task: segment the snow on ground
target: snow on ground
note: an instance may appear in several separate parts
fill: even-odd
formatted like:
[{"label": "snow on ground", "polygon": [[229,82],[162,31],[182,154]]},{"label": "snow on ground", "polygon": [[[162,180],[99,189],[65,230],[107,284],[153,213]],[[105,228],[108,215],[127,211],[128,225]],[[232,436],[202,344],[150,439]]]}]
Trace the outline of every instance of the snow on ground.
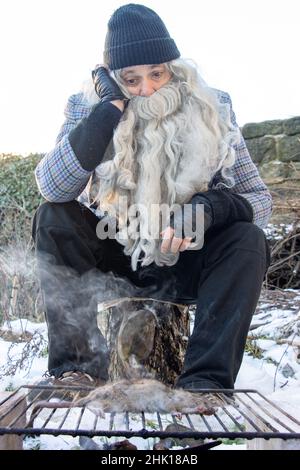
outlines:
[{"label": "snow on ground", "polygon": [[[243,359],[242,365],[235,384],[236,388],[257,390],[278,404],[289,413],[300,420],[300,293],[295,291],[293,300],[289,306],[281,309],[268,302],[261,302],[253,318],[249,334],[252,339]],[[46,323],[33,323],[26,320],[16,320],[1,326],[0,343],[0,390],[12,390],[22,385],[35,383],[40,380],[47,368],[46,340],[47,336]],[[44,435],[36,438],[26,437],[24,444],[24,449],[79,449],[78,438],[63,436],[56,437]],[[23,332],[28,332],[35,338],[36,350],[33,358],[25,357],[23,369],[18,368],[5,376],[5,371],[9,371],[9,363],[17,361],[24,355],[24,349],[26,342],[21,340]],[[223,444],[213,450],[229,449],[246,449],[246,443],[235,442],[230,445]],[[149,442],[134,437],[130,442],[144,448],[151,449]],[[12,341],[7,340],[5,333],[13,332]],[[104,442],[103,438],[98,438],[98,442]],[[28,352],[25,356],[30,356]]]},{"label": "snow on ground", "polygon": [[[14,341],[5,341],[0,338],[0,390],[13,389],[26,384],[33,383],[41,379],[41,375],[47,370],[47,328],[46,323],[34,323],[27,320],[12,320],[9,325],[6,323],[1,326],[1,332],[0,337],[2,337],[4,332],[8,332],[12,331],[14,334]],[[38,350],[33,354],[25,353],[24,364],[24,368],[18,368],[14,373],[7,375],[3,375],[8,371],[9,363],[18,361],[24,354],[24,349],[26,342],[20,340],[25,332],[33,334],[32,341],[37,344]]]}]

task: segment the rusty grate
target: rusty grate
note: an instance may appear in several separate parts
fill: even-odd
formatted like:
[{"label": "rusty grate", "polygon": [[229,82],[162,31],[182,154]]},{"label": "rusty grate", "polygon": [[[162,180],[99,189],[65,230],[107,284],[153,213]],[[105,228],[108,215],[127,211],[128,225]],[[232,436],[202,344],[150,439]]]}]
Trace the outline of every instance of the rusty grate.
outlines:
[{"label": "rusty grate", "polygon": [[[40,400],[43,392],[49,391],[48,401],[54,398],[59,390],[61,400],[66,399],[71,393],[82,392],[87,388],[54,386],[48,387],[26,385],[21,387],[0,403],[0,407],[5,404],[6,413],[0,414],[0,435],[7,434],[37,435],[46,434],[56,436],[62,435],[95,437],[99,436],[114,437],[112,436],[152,438],[151,437],[184,439],[189,438],[201,439],[210,438],[214,439],[227,438],[233,439],[242,438],[246,439],[265,438],[300,439],[300,422],[256,390],[251,389],[221,390],[217,393],[213,390],[208,389],[199,391],[199,393],[209,393],[213,396],[222,397],[224,404],[216,409],[215,413],[210,416],[195,414],[185,414],[180,417],[169,414],[157,413],[107,413],[104,419],[96,416],[86,408],[54,409],[41,409],[35,419],[33,428],[28,425],[20,427],[16,424],[26,415],[27,424],[33,405]],[[17,414],[11,422],[1,428],[1,423],[13,408],[8,405],[10,400],[16,408],[26,398],[26,405],[21,413]],[[173,428],[170,424],[176,425],[180,431],[168,430]],[[32,394],[33,389],[36,395],[33,400],[28,399]],[[230,392],[233,399],[223,393]]]}]

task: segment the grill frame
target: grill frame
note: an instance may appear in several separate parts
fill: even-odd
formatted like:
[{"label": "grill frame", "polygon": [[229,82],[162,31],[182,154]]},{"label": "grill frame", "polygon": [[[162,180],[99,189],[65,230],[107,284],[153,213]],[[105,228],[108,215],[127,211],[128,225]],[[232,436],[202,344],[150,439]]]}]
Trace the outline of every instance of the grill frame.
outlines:
[{"label": "grill frame", "polygon": [[[199,394],[209,393],[218,397],[222,397],[227,404],[218,408],[212,416],[205,416],[196,414],[182,415],[192,430],[188,431],[167,431],[163,429],[163,422],[166,416],[170,416],[174,425],[182,426],[183,422],[171,414],[166,415],[162,413],[106,413],[110,418],[110,429],[97,429],[97,424],[104,421],[94,415],[94,422],[90,429],[80,427],[86,407],[66,409],[58,427],[46,427],[57,408],[47,409],[49,414],[41,427],[19,427],[14,425],[25,412],[29,413],[33,405],[40,400],[39,395],[44,391],[52,392],[48,399],[54,398],[55,394],[58,390],[63,393],[90,391],[90,387],[22,385],[8,397],[0,402],[0,411],[1,405],[8,402],[19,393],[21,398],[15,402],[15,408],[22,400],[27,399],[31,390],[40,391],[32,402],[28,403],[23,411],[6,426],[1,426],[1,420],[10,412],[11,408],[5,414],[0,416],[0,435],[8,434],[27,435],[51,435],[55,436],[66,435],[74,437],[82,436],[93,437],[101,436],[106,437],[123,437],[127,438],[140,437],[144,439],[155,438],[171,438],[184,439],[188,438],[201,439],[236,439],[240,438],[249,440],[257,438],[270,439],[280,438],[285,440],[292,439],[300,439],[300,422],[261,393],[254,389],[222,389],[217,391],[212,389],[199,389]],[[77,423],[71,428],[62,428],[71,410],[77,410],[78,418]],[[156,415],[156,423],[159,429],[147,429],[145,414],[152,416]],[[244,430],[242,425],[234,415],[235,411],[247,421],[255,430]],[[130,429],[130,422],[135,416],[140,416],[141,429]],[[113,429],[115,419],[123,416],[124,429]],[[239,430],[228,430],[229,425],[222,420],[222,412]],[[208,429],[200,431],[195,424],[197,419]],[[217,429],[211,425],[216,421],[223,430]],[[227,397],[228,393],[235,397],[235,404]],[[277,415],[272,414],[269,410],[270,408],[276,410]],[[275,423],[280,428],[285,428],[285,432],[276,428]],[[261,421],[262,426],[257,425],[257,418]],[[264,408],[258,399],[267,404]],[[264,426],[270,429],[267,431],[261,428]],[[246,403],[249,399],[252,407]],[[58,410],[62,413],[62,407]],[[294,427],[298,427],[296,432]],[[25,389],[29,391],[24,393]]]}]

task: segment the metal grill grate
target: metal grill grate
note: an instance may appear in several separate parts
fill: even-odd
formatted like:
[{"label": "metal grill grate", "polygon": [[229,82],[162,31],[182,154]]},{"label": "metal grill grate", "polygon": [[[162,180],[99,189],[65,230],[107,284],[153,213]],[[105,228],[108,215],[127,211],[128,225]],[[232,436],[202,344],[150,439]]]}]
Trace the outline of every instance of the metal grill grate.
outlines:
[{"label": "metal grill grate", "polygon": [[[36,416],[33,427],[28,426],[20,427],[16,425],[25,413],[28,423],[33,405],[41,399],[43,392],[49,391],[48,401],[53,399],[59,390],[61,400],[66,399],[71,394],[83,392],[86,388],[60,386],[52,387],[41,387],[28,385],[21,387],[0,403],[0,409],[5,402],[6,413],[0,414],[0,435],[5,434],[39,435],[44,434],[78,436],[82,435],[91,437],[98,436],[114,437],[112,436],[151,438],[149,437],[172,438],[192,438],[199,439],[211,438],[215,439],[222,438],[238,439],[268,438],[300,439],[300,422],[257,391],[252,389],[234,390],[221,390],[218,394],[213,390],[202,390],[198,393],[211,393],[211,396],[222,397],[224,404],[216,409],[215,413],[210,416],[191,414],[185,414],[180,417],[169,414],[155,413],[107,413],[105,419],[96,416],[86,408],[54,409],[41,409]],[[5,426],[1,427],[1,423],[13,408],[9,406],[9,401],[13,402],[13,406],[17,407],[25,397],[27,405],[24,410]],[[230,392],[235,400],[220,392]],[[175,431],[171,424],[178,426],[179,431]],[[32,389],[35,393],[35,397],[31,402]]]}]

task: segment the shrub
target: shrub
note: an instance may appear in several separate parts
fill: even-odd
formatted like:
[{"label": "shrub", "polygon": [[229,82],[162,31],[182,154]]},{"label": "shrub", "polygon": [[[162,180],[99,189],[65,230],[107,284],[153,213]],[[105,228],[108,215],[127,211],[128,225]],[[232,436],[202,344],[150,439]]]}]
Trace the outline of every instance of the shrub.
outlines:
[{"label": "shrub", "polygon": [[6,154],[0,154],[0,220],[1,224],[0,233],[0,245],[6,245],[15,241],[25,240],[29,242],[31,231],[31,223],[34,212],[37,208],[42,200],[35,182],[34,171],[37,164],[43,155],[39,154],[32,154],[26,157],[18,155]]}]

